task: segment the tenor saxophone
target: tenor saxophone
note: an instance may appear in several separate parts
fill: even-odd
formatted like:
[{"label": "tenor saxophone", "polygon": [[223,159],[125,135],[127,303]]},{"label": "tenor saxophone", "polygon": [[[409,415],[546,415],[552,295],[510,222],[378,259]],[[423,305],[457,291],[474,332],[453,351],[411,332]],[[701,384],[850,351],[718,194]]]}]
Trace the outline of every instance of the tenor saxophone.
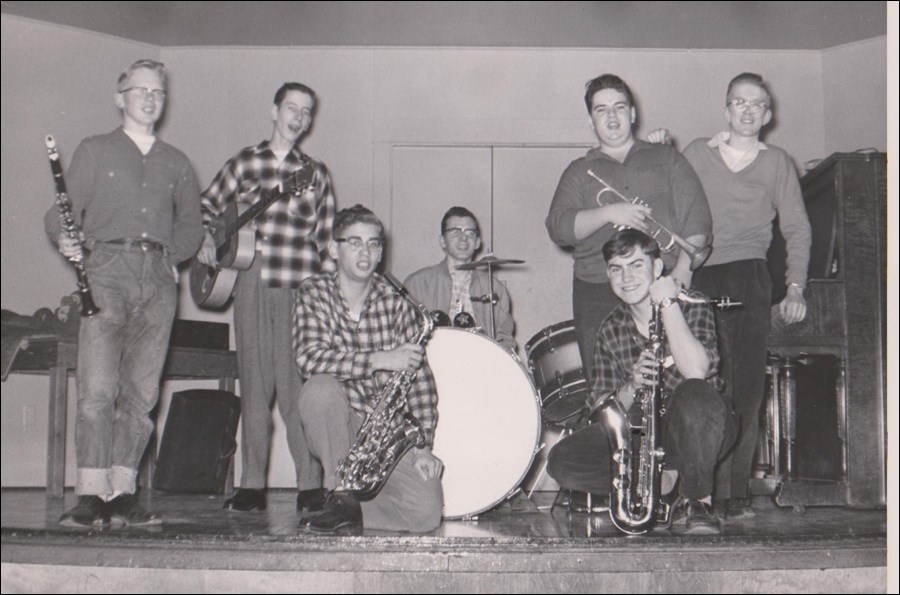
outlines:
[{"label": "tenor saxophone", "polygon": [[[602,422],[606,424],[612,462],[610,477],[611,484],[609,513],[613,524],[622,532],[635,535],[648,532],[658,523],[669,522],[670,505],[661,499],[661,478],[665,463],[665,452],[661,444],[661,418],[664,414],[664,396],[663,364],[665,357],[665,332],[662,322],[660,305],[654,303],[648,329],[648,347],[657,366],[657,382],[651,386],[645,386],[638,390],[635,399],[642,409],[640,425],[631,425],[618,400],[611,394],[602,404],[600,414]],[[705,303],[720,309],[739,307],[743,304],[726,296],[714,298],[694,295],[681,291],[676,298],[685,303]]]},{"label": "tenor saxophone", "polygon": [[[350,492],[359,500],[371,500],[379,493],[396,465],[411,447],[422,448],[425,444],[425,435],[419,421],[408,412],[406,395],[416,374],[404,371],[393,374],[378,396],[377,405],[364,421],[349,452],[340,463],[337,470],[344,490]],[[402,296],[415,306],[424,323],[413,342],[422,346],[430,338],[434,325],[432,317],[424,306],[409,299],[407,290],[393,277],[386,272],[384,276],[398,292]]]},{"label": "tenor saxophone", "polygon": [[606,424],[612,459],[610,501],[610,516],[613,523],[620,531],[630,534],[642,534],[648,532],[659,521],[666,522],[669,512],[669,506],[661,501],[660,486],[665,454],[661,445],[660,422],[663,393],[662,364],[664,357],[665,343],[660,306],[654,303],[648,330],[649,346],[657,366],[657,381],[653,386],[640,388],[636,394],[636,401],[642,409],[640,425],[631,425],[619,402],[614,398],[607,398],[601,411],[601,420]]}]

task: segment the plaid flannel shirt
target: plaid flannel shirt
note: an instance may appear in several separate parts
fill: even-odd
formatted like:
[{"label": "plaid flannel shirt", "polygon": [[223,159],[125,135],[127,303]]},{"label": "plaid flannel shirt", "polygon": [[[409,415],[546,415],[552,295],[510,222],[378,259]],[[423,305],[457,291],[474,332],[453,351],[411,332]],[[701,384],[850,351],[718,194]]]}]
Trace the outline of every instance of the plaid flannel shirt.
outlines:
[{"label": "plaid flannel shirt", "polygon": [[241,208],[256,203],[263,192],[277,191],[290,174],[303,167],[315,167],[314,188],[296,195],[290,194],[275,202],[257,219],[256,248],[264,260],[260,277],[267,287],[298,287],[303,279],[331,267],[330,260],[326,260],[328,242],[331,237],[335,206],[330,177],[325,166],[303,154],[298,145],[294,146],[280,164],[269,146],[269,141],[264,141],[257,145],[245,148],[225,164],[201,196],[204,223],[208,224],[212,218],[221,216],[227,206],[235,201]]},{"label": "plaid flannel shirt", "polygon": [[[632,378],[632,367],[639,359],[641,352],[649,348],[649,340],[639,333],[627,306],[621,303],[606,317],[598,331],[593,367],[592,399],[596,401],[600,396],[617,390]],[[719,391],[723,390],[724,382],[718,374],[720,358],[717,346],[717,337],[714,312],[710,305],[677,302],[694,337],[704,345],[710,364],[707,379]],[[685,379],[673,363],[663,369],[663,380],[666,393],[672,395],[674,391]],[[666,342],[664,349],[666,358],[672,355]],[[702,296],[697,292],[688,292],[694,296]]]},{"label": "plaid flannel shirt", "polygon": [[[383,387],[393,373],[382,371],[376,373],[372,366],[371,356],[373,352],[390,350],[402,344],[414,342],[421,329],[421,322],[413,306],[394,291],[380,275],[375,275],[359,321],[354,321],[337,282],[337,273],[323,273],[307,279],[297,293],[293,335],[295,356],[301,375],[306,378],[316,374],[331,374],[341,383],[349,397],[351,408],[365,414],[367,406],[374,410]],[[426,362],[416,373],[406,397],[408,412],[422,424],[428,445],[432,445],[437,418],[437,391],[431,371]]]}]

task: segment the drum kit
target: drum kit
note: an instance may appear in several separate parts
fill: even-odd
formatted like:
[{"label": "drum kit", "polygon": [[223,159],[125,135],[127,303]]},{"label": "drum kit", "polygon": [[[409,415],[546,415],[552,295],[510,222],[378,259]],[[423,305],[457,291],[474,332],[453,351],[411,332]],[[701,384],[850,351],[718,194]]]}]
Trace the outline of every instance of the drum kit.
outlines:
[{"label": "drum kit", "polygon": [[[443,461],[444,519],[469,519],[506,501],[516,494],[541,447],[542,420],[549,425],[568,429],[577,418],[589,390],[581,363],[572,320],[544,328],[527,342],[528,368],[495,340],[493,311],[491,307],[490,335],[477,334],[470,329],[441,327],[435,329],[426,347],[427,358],[437,386],[439,422],[435,431],[433,453]],[[471,299],[498,302],[492,286],[494,267],[524,263],[515,259],[502,259],[489,254],[479,260],[456,266],[461,270],[487,269],[490,279],[490,294]]]}]

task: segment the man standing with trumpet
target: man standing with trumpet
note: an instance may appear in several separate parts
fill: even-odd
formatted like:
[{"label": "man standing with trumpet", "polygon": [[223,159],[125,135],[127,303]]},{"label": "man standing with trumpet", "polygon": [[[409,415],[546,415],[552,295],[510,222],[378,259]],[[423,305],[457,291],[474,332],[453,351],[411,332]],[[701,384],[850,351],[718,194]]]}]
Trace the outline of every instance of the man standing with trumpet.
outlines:
[{"label": "man standing with trumpet", "polygon": [[[682,246],[705,247],[710,241],[712,220],[702,185],[690,165],[677,151],[665,145],[647,143],[634,138],[633,129],[637,115],[632,93],[626,83],[615,75],[605,74],[587,82],[585,98],[591,125],[600,145],[569,165],[560,179],[545,222],[551,239],[560,246],[574,248],[573,306],[576,336],[585,368],[592,362],[596,333],[605,316],[616,306],[617,300],[609,286],[602,248],[619,227],[630,227],[655,234],[678,236],[681,245],[662,255],[662,261],[674,280],[683,287],[690,287],[692,269],[697,267],[702,256],[693,258]],[[610,187],[625,196],[638,198],[639,202],[620,198]],[[658,236],[662,243],[668,245],[669,241]]]}]

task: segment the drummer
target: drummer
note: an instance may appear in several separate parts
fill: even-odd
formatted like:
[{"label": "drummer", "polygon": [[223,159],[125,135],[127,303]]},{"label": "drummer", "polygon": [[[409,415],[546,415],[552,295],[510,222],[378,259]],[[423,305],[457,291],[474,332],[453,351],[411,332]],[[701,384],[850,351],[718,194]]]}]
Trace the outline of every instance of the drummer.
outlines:
[{"label": "drummer", "polygon": [[473,213],[464,207],[454,206],[445,213],[441,222],[441,232],[438,239],[445,256],[441,262],[414,272],[406,279],[405,284],[412,297],[434,313],[439,312],[445,313],[454,326],[473,326],[467,322],[474,318],[474,326],[482,332],[491,335],[491,313],[489,309],[493,303],[493,338],[512,353],[518,349],[513,335],[514,322],[510,312],[510,297],[505,284],[496,278],[492,280],[486,266],[458,270],[457,266],[473,263],[474,256],[482,246],[478,222]]}]

